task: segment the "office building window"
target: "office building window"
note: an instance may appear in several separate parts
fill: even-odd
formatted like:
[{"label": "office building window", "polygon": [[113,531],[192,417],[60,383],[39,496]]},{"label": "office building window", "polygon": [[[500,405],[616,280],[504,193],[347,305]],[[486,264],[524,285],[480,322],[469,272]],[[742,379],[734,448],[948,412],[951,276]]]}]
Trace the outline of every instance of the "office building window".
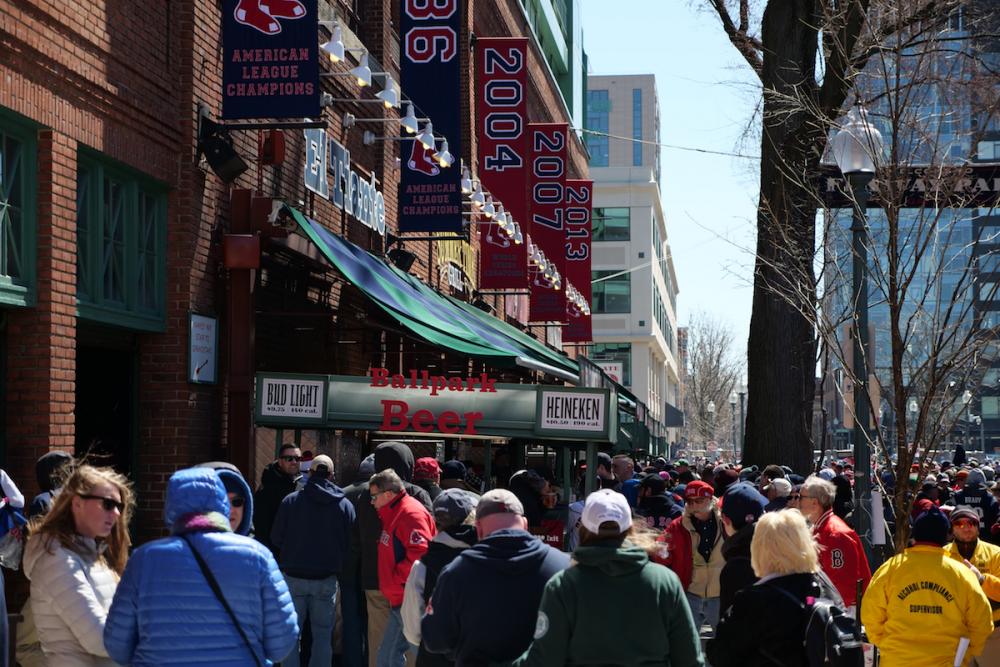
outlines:
[{"label": "office building window", "polygon": [[987,418],[995,418],[1000,417],[1000,397],[994,396],[981,396],[982,412],[982,417]]},{"label": "office building window", "polygon": [[631,312],[630,297],[630,274],[621,270],[592,271],[592,280],[599,281],[592,284],[593,313],[627,313]]},{"label": "office building window", "polygon": [[626,241],[630,239],[630,209],[626,207],[598,207],[593,209],[592,220],[592,237],[594,241]]},{"label": "office building window", "polygon": [[597,361],[622,361],[623,371],[622,384],[627,387],[631,386],[631,343],[596,343],[592,345],[591,358]]},{"label": "office building window", "polygon": [[586,144],[591,156],[590,165],[596,167],[609,167],[609,139],[606,135],[609,131],[609,116],[611,107],[608,90],[588,90],[587,95],[587,117],[586,128],[605,135],[586,133]]},{"label": "office building window", "polygon": [[634,141],[632,145],[633,151],[633,166],[641,166],[643,159],[643,145],[641,142],[643,138],[642,127],[642,90],[638,88],[632,90],[632,121],[633,129],[632,136]]}]

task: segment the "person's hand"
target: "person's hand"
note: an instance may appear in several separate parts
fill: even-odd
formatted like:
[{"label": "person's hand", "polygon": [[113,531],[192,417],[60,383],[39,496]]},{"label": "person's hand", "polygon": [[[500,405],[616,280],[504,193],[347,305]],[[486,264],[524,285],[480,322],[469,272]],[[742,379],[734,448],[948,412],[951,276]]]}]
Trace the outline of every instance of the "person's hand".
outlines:
[{"label": "person's hand", "polygon": [[992,525],[991,530],[991,534],[993,535],[997,535],[1000,531],[1000,521],[997,522]]},{"label": "person's hand", "polygon": [[984,576],[969,560],[965,559],[963,561],[965,565],[969,568],[976,577],[980,584],[982,584],[984,580]]}]

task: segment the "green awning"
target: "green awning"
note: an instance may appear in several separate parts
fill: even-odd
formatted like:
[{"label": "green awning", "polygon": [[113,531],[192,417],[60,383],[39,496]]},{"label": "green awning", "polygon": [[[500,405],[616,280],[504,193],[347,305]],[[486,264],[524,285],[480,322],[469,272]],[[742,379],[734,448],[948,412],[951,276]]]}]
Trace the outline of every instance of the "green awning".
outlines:
[{"label": "green awning", "polygon": [[515,328],[465,303],[438,293],[416,278],[329,231],[291,206],[285,205],[286,210],[334,268],[409,332],[438,347],[484,360],[499,366],[521,366],[537,370],[572,381],[579,375],[579,368],[576,362],[549,348]]}]

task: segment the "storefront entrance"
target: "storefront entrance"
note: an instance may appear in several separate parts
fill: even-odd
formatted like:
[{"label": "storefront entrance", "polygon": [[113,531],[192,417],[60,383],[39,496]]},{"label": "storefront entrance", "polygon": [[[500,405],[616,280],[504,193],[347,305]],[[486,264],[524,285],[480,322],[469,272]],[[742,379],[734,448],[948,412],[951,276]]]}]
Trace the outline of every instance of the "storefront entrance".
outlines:
[{"label": "storefront entrance", "polygon": [[135,412],[137,388],[135,339],[133,334],[81,326],[78,334],[76,388],[76,435],[75,452],[77,456],[85,456],[92,464],[111,466],[124,473],[131,473],[136,436],[136,416]]}]

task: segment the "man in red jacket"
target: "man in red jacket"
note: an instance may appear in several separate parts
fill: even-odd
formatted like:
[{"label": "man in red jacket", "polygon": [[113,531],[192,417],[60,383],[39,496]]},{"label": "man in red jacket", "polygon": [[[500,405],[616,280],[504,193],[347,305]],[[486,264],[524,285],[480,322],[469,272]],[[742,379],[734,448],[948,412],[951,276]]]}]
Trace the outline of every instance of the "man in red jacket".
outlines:
[{"label": "man in red jacket", "polygon": [[859,535],[840,518],[834,514],[832,508],[836,493],[836,485],[813,474],[802,484],[800,492],[800,510],[812,526],[814,534],[820,546],[820,565],[837,589],[846,605],[852,612],[857,603],[857,581],[861,580],[863,593],[871,579],[871,571]]},{"label": "man in red jacket", "polygon": [[375,663],[379,667],[404,667],[408,650],[416,650],[407,641],[403,633],[401,610],[406,582],[414,563],[426,553],[430,542],[436,533],[433,517],[419,501],[406,493],[402,479],[390,468],[372,476],[369,482],[371,501],[377,512],[383,527],[378,547],[378,570],[380,591],[388,600],[390,607],[390,616]]}]

